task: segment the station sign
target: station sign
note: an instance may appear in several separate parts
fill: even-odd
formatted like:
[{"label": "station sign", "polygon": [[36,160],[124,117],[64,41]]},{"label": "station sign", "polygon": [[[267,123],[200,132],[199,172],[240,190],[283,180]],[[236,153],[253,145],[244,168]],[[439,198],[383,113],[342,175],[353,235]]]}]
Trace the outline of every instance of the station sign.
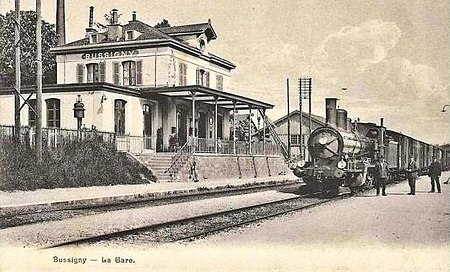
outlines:
[{"label": "station sign", "polygon": [[103,50],[95,52],[86,53],[82,54],[81,58],[84,59],[97,59],[108,58],[124,56],[130,56],[137,55],[139,54],[139,50],[133,49],[135,50]]}]

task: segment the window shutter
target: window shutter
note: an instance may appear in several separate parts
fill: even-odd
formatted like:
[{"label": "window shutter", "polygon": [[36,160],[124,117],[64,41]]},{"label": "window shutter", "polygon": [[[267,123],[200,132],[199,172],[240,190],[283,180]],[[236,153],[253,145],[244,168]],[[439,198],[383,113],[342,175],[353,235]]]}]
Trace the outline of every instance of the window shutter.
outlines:
[{"label": "window shutter", "polygon": [[184,63],[180,63],[179,66],[179,85],[181,86],[185,86],[186,84],[186,65]]},{"label": "window shutter", "polygon": [[99,79],[100,82],[105,82],[105,77],[106,67],[106,63],[104,62],[100,62],[99,65],[100,74]]},{"label": "window shutter", "polygon": [[200,85],[200,71],[198,68],[196,71],[196,85]]},{"label": "window shutter", "polygon": [[79,83],[83,83],[84,81],[84,64],[77,64],[77,82]]},{"label": "window shutter", "polygon": [[209,72],[205,72],[205,86],[209,88],[210,84],[210,74]]},{"label": "window shutter", "polygon": [[114,62],[113,65],[113,82],[115,85],[119,85],[120,84],[119,77],[119,62]]},{"label": "window shutter", "polygon": [[136,62],[136,77],[137,83],[136,81],[137,85],[138,85],[142,84],[142,61],[140,60]]},{"label": "window shutter", "polygon": [[223,89],[223,76],[221,75],[217,75],[216,78],[216,89],[220,91],[224,90]]}]

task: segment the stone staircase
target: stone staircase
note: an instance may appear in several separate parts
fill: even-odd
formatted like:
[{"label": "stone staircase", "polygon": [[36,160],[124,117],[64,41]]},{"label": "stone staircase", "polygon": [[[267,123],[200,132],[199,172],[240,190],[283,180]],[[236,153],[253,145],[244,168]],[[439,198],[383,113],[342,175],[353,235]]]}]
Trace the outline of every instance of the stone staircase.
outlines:
[{"label": "stone staircase", "polygon": [[167,153],[163,152],[165,153],[157,153],[150,155],[141,155],[135,156],[144,163],[153,173],[157,178],[157,182],[170,182],[171,178],[169,173],[163,173],[171,166],[172,162],[172,158],[177,154],[175,153]]}]

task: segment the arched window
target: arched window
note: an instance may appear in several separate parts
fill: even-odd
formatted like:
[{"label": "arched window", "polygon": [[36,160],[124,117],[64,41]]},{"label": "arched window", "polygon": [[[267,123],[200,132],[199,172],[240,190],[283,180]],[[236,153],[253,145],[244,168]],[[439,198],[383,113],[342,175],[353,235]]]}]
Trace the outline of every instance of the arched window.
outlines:
[{"label": "arched window", "polygon": [[[28,107],[28,124],[30,127],[34,127],[36,124],[36,112],[35,114],[36,108],[36,100],[34,99],[32,99],[28,101],[29,106]],[[34,108],[34,112],[33,110]]]},{"label": "arched window", "polygon": [[60,101],[59,99],[51,98],[53,99],[48,99],[46,100],[47,112],[47,127],[54,127],[59,128],[60,126]]},{"label": "arched window", "polygon": [[201,50],[204,51],[206,46],[206,43],[204,39],[201,39],[199,43],[200,47]]},{"label": "arched window", "polygon": [[87,71],[87,81],[88,83],[99,82],[99,65],[96,63],[91,63],[86,65]]},{"label": "arched window", "polygon": [[122,63],[123,67],[123,85],[126,86],[136,86],[136,62],[132,61],[126,61]]},{"label": "arched window", "polygon": [[114,115],[115,129],[115,133],[118,135],[124,135],[125,133],[125,107],[126,101],[119,99],[118,99],[114,101]]},{"label": "arched window", "polygon": [[210,83],[210,75],[209,71],[204,71],[206,70],[200,69],[198,67],[197,71],[196,82],[197,85],[206,86],[204,87],[209,87]]}]

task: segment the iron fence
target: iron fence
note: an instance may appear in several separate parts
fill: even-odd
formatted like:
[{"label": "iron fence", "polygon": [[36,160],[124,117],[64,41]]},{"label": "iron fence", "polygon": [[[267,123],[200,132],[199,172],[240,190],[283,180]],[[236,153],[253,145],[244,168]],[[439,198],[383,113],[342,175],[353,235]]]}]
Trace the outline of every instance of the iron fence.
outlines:
[{"label": "iron fence", "polygon": [[234,142],[230,140],[224,140],[218,139],[216,143],[215,139],[195,138],[190,137],[188,140],[189,148],[191,152],[200,153],[223,154],[228,154],[267,155],[281,155],[281,151],[278,145],[272,142],[253,141],[251,144],[251,149],[248,142],[244,141],[238,141]]},{"label": "iron fence", "polygon": [[149,136],[141,136],[123,135],[119,135],[121,136],[116,136],[116,146],[117,150],[122,151],[127,151],[135,154],[144,153],[150,150],[154,150],[156,145],[156,141],[155,137]]},{"label": "iron fence", "polygon": [[[104,132],[93,130],[75,130],[56,128],[42,128],[42,139],[43,147],[50,148],[57,148],[73,142],[96,138],[108,143],[115,144],[115,133]],[[30,147],[34,147],[36,143],[36,129],[33,127],[20,127],[18,134],[19,142]],[[8,144],[14,141],[16,133],[14,126],[8,126],[0,125],[0,144]]]}]

